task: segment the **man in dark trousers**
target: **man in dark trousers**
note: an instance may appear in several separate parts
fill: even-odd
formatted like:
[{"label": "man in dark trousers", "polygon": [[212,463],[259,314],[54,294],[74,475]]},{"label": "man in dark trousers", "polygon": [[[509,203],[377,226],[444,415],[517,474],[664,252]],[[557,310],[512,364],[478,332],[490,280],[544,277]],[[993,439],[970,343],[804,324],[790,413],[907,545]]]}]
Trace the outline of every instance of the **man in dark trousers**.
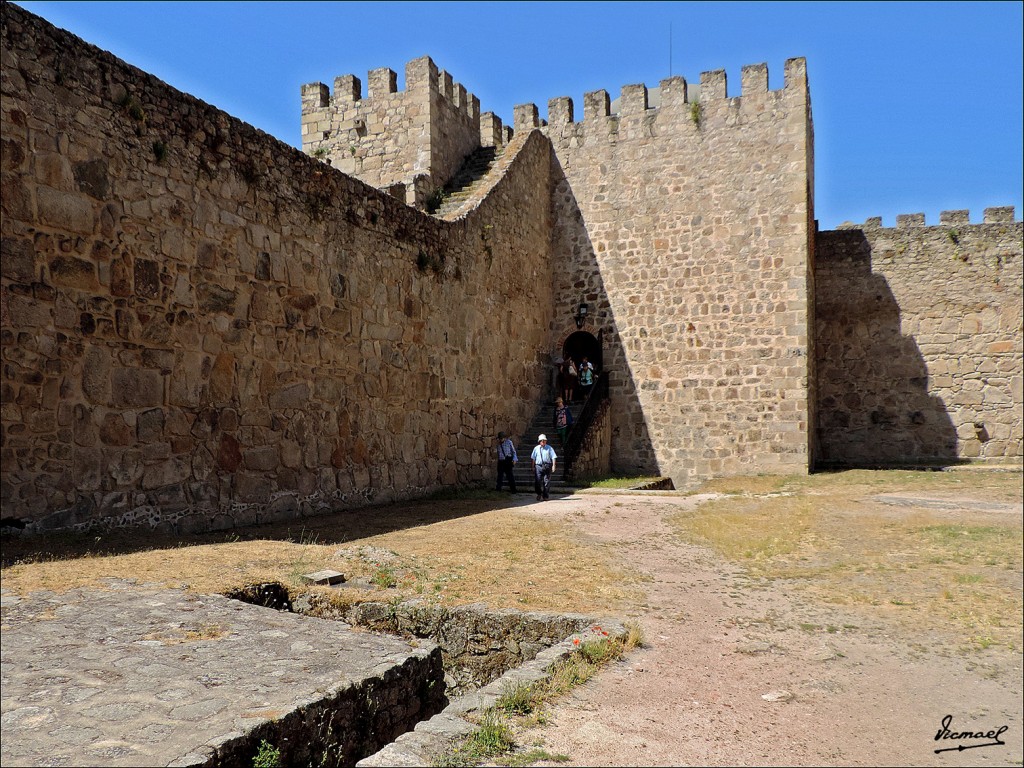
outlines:
[{"label": "man in dark trousers", "polygon": [[538,444],[534,449],[531,456],[535,479],[535,490],[538,501],[548,500],[550,491],[550,478],[555,469],[556,456],[555,452],[547,443],[546,435],[542,434],[538,438]]},{"label": "man in dark trousers", "polygon": [[503,483],[503,479],[507,477],[511,493],[516,493],[516,483],[514,475],[514,466],[518,459],[514,445],[504,432],[498,432],[497,461],[497,483],[496,490],[501,492]]}]

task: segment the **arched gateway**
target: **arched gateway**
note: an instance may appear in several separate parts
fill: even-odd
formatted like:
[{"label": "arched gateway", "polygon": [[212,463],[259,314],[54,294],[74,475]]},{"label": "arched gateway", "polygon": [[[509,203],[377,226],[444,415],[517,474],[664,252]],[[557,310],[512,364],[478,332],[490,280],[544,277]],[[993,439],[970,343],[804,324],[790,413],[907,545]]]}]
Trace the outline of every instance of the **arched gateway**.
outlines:
[{"label": "arched gateway", "polygon": [[561,347],[561,356],[566,359],[571,358],[578,365],[584,356],[592,363],[599,372],[603,371],[601,332],[599,331],[597,337],[587,331],[580,330],[572,333],[565,338]]}]

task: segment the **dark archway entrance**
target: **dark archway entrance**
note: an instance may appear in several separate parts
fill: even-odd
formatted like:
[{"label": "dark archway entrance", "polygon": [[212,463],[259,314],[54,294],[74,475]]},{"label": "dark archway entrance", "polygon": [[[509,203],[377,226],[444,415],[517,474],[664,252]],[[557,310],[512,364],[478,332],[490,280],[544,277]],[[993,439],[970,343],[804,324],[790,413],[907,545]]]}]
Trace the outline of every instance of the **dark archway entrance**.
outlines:
[{"label": "dark archway entrance", "polygon": [[568,336],[563,345],[562,354],[565,359],[571,358],[578,365],[584,356],[595,366],[595,370],[599,373],[603,371],[603,359],[601,338],[597,337],[586,331],[577,331]]}]

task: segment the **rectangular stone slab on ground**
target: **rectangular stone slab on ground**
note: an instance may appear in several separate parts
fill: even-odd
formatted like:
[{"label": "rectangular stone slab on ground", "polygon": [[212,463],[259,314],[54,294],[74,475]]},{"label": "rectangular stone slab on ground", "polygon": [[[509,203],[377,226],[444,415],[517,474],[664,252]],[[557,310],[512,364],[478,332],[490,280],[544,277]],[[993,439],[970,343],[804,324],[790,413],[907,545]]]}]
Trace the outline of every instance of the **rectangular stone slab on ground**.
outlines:
[{"label": "rectangular stone slab on ground", "polygon": [[334,585],[344,583],[346,580],[344,575],[336,571],[327,569],[308,574],[304,574],[302,578],[309,583],[327,585]]},{"label": "rectangular stone slab on ground", "polygon": [[202,595],[118,581],[106,588],[78,589],[61,595],[41,591],[22,598],[4,594],[2,605],[2,765],[204,765],[250,765],[262,739],[280,750],[284,763],[351,764],[438,710],[444,692],[440,650],[425,641],[415,648],[398,639],[352,630],[348,625],[249,605],[217,595]]}]

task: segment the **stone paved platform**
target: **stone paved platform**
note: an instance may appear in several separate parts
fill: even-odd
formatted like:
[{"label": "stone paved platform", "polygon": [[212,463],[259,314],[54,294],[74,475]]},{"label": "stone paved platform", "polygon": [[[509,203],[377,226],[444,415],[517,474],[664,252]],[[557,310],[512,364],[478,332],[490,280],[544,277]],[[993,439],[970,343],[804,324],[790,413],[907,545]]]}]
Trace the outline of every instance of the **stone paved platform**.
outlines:
[{"label": "stone paved platform", "polygon": [[[0,762],[4,766],[129,766],[252,765],[252,756],[262,737],[282,748],[286,764],[311,759],[314,764],[350,764],[369,751],[353,743],[373,731],[384,744],[439,707],[442,672],[439,649],[426,642],[415,648],[397,639],[356,631],[344,624],[270,610],[224,598],[112,581],[107,589],[80,589],[64,594],[36,593],[24,598],[2,595],[2,704]],[[315,745],[303,728],[318,728],[321,744]],[[360,710],[360,703],[370,702],[371,713]]]}]

